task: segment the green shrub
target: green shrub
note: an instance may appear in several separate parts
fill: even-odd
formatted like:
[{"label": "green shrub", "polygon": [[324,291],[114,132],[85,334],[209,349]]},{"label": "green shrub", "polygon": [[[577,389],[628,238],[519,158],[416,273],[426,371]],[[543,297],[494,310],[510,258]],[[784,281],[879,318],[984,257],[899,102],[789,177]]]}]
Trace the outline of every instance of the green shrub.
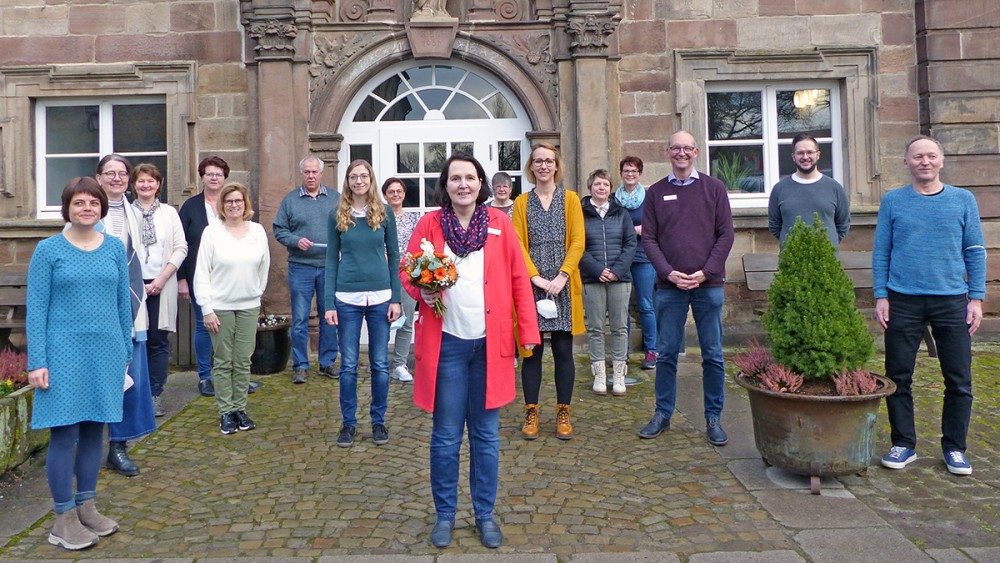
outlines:
[{"label": "green shrub", "polygon": [[836,253],[817,214],[811,227],[799,218],[791,230],[779,257],[779,267],[768,293],[770,307],[762,319],[769,336],[774,360],[809,379],[832,378],[835,373],[859,368],[875,354],[874,342],[862,314],[856,308],[852,281],[843,270]]}]

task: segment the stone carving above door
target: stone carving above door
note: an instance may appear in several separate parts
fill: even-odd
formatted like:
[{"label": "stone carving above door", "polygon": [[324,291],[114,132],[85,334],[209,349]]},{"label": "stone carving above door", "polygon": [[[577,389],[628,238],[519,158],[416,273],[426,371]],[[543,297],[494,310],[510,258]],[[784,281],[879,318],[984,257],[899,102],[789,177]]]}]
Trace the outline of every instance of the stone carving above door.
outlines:
[{"label": "stone carving above door", "polygon": [[411,21],[423,19],[429,19],[452,18],[451,14],[447,11],[446,0],[413,0],[413,11],[411,17]]},{"label": "stone carving above door", "polygon": [[484,38],[512,55],[517,60],[528,62],[526,69],[544,90],[546,94],[554,100],[558,101],[557,74],[557,65],[552,57],[550,36],[546,34],[535,34],[514,33],[500,35],[488,34]]},{"label": "stone carving above door", "polygon": [[249,37],[255,40],[257,44],[253,47],[257,59],[278,58],[287,58],[293,56],[295,52],[294,40],[297,36],[297,26],[293,23],[280,21],[274,18],[261,21],[255,21],[249,25],[248,33]]},{"label": "stone carving above door", "polygon": [[618,25],[617,19],[610,14],[597,15],[593,14],[588,14],[583,17],[571,17],[566,30],[572,38],[570,45],[570,52],[575,56],[602,56],[606,54],[608,47],[608,38],[616,29]]},{"label": "stone carving above door", "polygon": [[336,34],[332,35],[320,34],[315,36],[313,57],[310,63],[309,72],[312,78],[310,86],[310,100],[315,100],[316,95],[323,90],[326,85],[330,83],[343,66],[353,57],[366,49],[377,41],[379,37],[366,33],[359,34]]}]

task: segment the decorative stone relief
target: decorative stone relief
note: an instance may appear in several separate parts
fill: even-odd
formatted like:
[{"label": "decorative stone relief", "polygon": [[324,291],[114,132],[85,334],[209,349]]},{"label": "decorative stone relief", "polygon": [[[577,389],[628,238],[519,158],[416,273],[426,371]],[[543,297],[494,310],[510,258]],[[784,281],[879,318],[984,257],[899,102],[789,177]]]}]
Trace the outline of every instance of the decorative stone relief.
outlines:
[{"label": "decorative stone relief", "polygon": [[341,21],[348,22],[363,22],[367,21],[367,16],[369,12],[369,2],[366,0],[343,0],[340,6],[339,15]]},{"label": "decorative stone relief", "polygon": [[411,15],[411,21],[422,19],[428,19],[451,18],[451,14],[447,11],[446,0],[413,0],[413,5],[414,9]]},{"label": "decorative stone relief", "polygon": [[309,72],[312,77],[310,89],[311,100],[329,84],[340,70],[353,56],[369,47],[377,39],[371,34],[362,33],[349,36],[343,34],[331,36],[327,35],[316,35],[313,55],[310,65]]},{"label": "decorative stone relief", "polygon": [[494,6],[494,12],[498,21],[519,21],[523,19],[523,8],[520,0],[496,0]]},{"label": "decorative stone relief", "polygon": [[297,35],[297,29],[294,23],[288,22],[282,22],[272,18],[264,21],[257,21],[250,24],[248,35],[258,43],[254,48],[258,59],[272,57],[286,57],[294,55],[295,48],[293,42]]},{"label": "decorative stone relief", "polygon": [[494,44],[511,54],[517,59],[528,62],[528,71],[543,88],[545,92],[555,100],[558,108],[557,67],[550,52],[550,35],[505,34],[500,36],[494,36],[490,38]]},{"label": "decorative stone relief", "polygon": [[607,38],[616,30],[618,23],[610,14],[601,15],[587,14],[583,19],[577,18],[572,18],[567,27],[568,33],[572,36],[573,40],[570,45],[570,51],[575,56],[599,56],[605,54],[608,47]]}]

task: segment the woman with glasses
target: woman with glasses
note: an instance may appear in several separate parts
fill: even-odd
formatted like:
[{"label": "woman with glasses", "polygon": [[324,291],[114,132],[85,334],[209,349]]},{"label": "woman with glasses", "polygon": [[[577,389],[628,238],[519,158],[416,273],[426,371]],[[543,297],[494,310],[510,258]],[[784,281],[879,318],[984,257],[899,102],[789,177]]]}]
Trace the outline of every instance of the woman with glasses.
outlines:
[{"label": "woman with glasses", "polygon": [[[573,438],[573,428],[570,417],[570,406],[575,378],[575,370],[572,348],[573,335],[583,333],[585,329],[582,301],[582,285],[578,266],[585,248],[585,232],[581,203],[577,194],[558,185],[562,175],[562,161],[555,146],[547,143],[535,144],[525,165],[525,176],[534,186],[533,190],[518,197],[514,204],[513,221],[531,279],[538,312],[539,332],[549,332],[555,367],[555,379],[557,399],[556,437],[565,440]],[[543,343],[532,351],[523,351],[522,384],[526,405],[522,436],[529,441],[538,437],[538,404],[542,373]]]},{"label": "woman with glasses", "polygon": [[250,221],[253,211],[246,186],[232,181],[221,188],[218,196],[216,212],[221,219],[220,223],[209,225],[202,233],[194,277],[195,288],[205,327],[211,335],[214,357],[212,375],[216,401],[220,415],[220,430],[224,434],[253,430],[256,425],[246,412],[251,356],[255,346],[257,324],[261,299],[267,284],[270,259],[266,232],[260,224]]},{"label": "woman with glasses", "polygon": [[176,331],[177,303],[177,280],[176,273],[187,255],[187,245],[178,213],[171,205],[161,205],[159,198],[163,176],[155,165],[142,162],[132,170],[131,176],[135,199],[131,205],[139,221],[140,239],[136,247],[144,281],[149,322],[147,337],[147,351],[154,416],[159,417],[165,414],[161,397],[167,377],[170,349],[168,334]]},{"label": "woman with glasses", "polygon": [[[413,333],[413,323],[417,302],[405,291],[400,293],[403,319],[402,326],[396,330],[392,361],[390,367],[391,377],[402,382],[413,382],[413,377],[407,368]],[[397,234],[399,254],[402,256],[420,217],[419,213],[402,209],[405,198],[406,190],[403,180],[393,177],[386,180],[382,185],[381,191],[393,213]]]},{"label": "woman with glasses", "polygon": [[494,198],[490,202],[490,206],[505,212],[510,217],[512,217],[514,201],[511,198],[513,181],[510,175],[505,172],[498,172],[491,178],[491,184]]},{"label": "woman with glasses", "polygon": [[106,465],[122,475],[131,477],[139,474],[140,470],[128,454],[127,442],[150,434],[156,430],[147,359],[148,316],[140,260],[137,254],[137,249],[141,243],[139,216],[125,198],[129,183],[131,165],[126,158],[116,154],[108,154],[99,161],[95,177],[108,198],[108,213],[96,226],[97,230],[120,240],[126,251],[130,281],[133,324],[133,350],[129,373],[134,384],[124,394],[123,417],[121,422],[109,424],[108,431],[109,449]]},{"label": "woman with glasses", "polygon": [[643,161],[635,156],[627,156],[620,161],[620,171],[622,183],[615,192],[614,198],[628,213],[632,221],[637,239],[637,245],[630,272],[634,287],[641,329],[644,355],[641,368],[645,370],[656,369],[656,356],[657,327],[654,306],[655,280],[656,274],[644,251],[641,240],[643,207],[645,195],[645,187],[639,182],[643,172]]},{"label": "woman with glasses", "polygon": [[181,207],[179,214],[188,246],[188,253],[178,272],[178,294],[181,299],[191,299],[195,318],[194,348],[199,379],[198,390],[202,396],[215,396],[211,377],[212,369],[212,341],[209,333],[205,327],[196,292],[192,291],[194,284],[194,274],[203,231],[211,224],[221,224],[221,219],[216,207],[220,191],[230,172],[230,168],[226,161],[217,156],[209,156],[201,161],[198,166],[198,171],[203,187],[202,192],[186,200]]},{"label": "woman with glasses", "polygon": [[389,437],[385,422],[389,388],[388,349],[389,327],[401,314],[398,268],[400,261],[395,219],[388,214],[381,200],[372,188],[376,181],[372,167],[366,160],[355,160],[347,167],[340,201],[328,224],[329,233],[326,262],[326,305],[336,307],[325,312],[326,322],[338,326],[341,354],[339,397],[343,420],[336,445],[347,448],[353,445],[357,427],[357,372],[362,321],[367,323],[372,397],[370,411],[373,444],[379,445],[387,444]]}]

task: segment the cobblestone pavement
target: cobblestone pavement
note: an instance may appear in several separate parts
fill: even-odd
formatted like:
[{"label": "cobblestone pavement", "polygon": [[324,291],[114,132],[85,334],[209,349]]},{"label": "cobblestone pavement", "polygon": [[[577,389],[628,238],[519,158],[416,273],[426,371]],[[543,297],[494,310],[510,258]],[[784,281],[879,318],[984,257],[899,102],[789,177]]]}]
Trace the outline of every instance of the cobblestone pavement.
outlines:
[{"label": "cobblestone pavement", "polygon": [[[663,560],[695,561],[714,552],[744,552],[731,560],[746,560],[755,551],[782,555],[761,560],[824,560],[821,543],[834,536],[810,536],[811,528],[852,528],[842,541],[852,544],[868,530],[876,543],[887,534],[901,535],[916,547],[910,555],[948,560],[1000,560],[1000,451],[1000,349],[989,349],[976,355],[976,396],[968,453],[976,473],[963,479],[947,474],[938,451],[941,380],[935,361],[922,359],[918,365],[917,406],[920,460],[900,472],[873,466],[866,475],[840,478],[838,491],[818,498],[796,490],[787,498],[748,486],[740,471],[765,473],[752,445],[744,393],[730,381],[726,414],[732,441],[726,448],[712,448],[704,439],[700,396],[680,399],[671,430],[655,440],[640,440],[635,434],[652,414],[652,372],[631,371],[642,381],[621,398],[593,396],[585,356],[580,356],[572,415],[577,434],[570,442],[555,439],[555,389],[550,377],[542,386],[541,437],[532,443],[520,439],[521,400],[504,408],[501,418],[501,476],[496,513],[505,535],[504,546],[495,552],[482,548],[474,531],[467,481],[460,483],[456,539],[448,550],[436,550],[426,540],[434,518],[427,463],[431,416],[411,406],[412,386],[392,381],[387,419],[391,442],[383,447],[372,445],[367,413],[370,394],[365,377],[359,380],[359,431],[355,445],[347,450],[334,446],[340,420],[336,381],[312,376],[304,386],[292,386],[289,374],[261,378],[266,387],[250,397],[249,410],[258,430],[222,436],[213,399],[197,398],[131,452],[143,473],[129,480],[102,469],[98,502],[104,512],[120,521],[121,530],[86,552],[72,554],[46,544],[52,513],[0,548],[0,557],[20,559],[125,558],[208,558],[436,555],[518,554],[584,561],[589,555],[622,552],[623,561],[647,560],[638,554],[672,554]],[[870,518],[816,525],[829,503],[846,502],[837,495],[859,499]],[[700,358],[691,353],[682,362],[681,392],[700,392]],[[880,416],[877,454],[889,447],[884,411]],[[784,507],[817,514],[791,523]],[[463,447],[461,475],[467,475],[468,451]],[[858,560],[846,552],[825,560]]]}]

